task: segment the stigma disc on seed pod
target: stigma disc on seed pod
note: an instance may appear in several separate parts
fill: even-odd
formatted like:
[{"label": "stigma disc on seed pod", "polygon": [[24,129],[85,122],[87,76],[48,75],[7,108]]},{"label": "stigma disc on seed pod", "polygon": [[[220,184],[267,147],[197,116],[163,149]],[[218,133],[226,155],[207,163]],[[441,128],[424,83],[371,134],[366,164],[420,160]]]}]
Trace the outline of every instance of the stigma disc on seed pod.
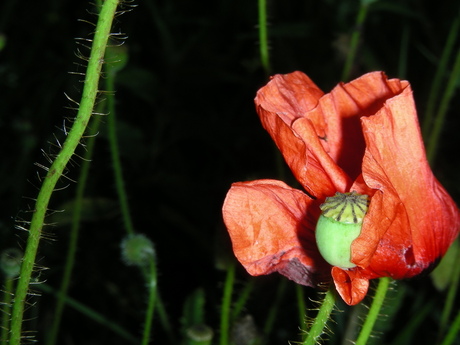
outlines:
[{"label": "stigma disc on seed pod", "polygon": [[368,209],[369,199],[368,195],[359,194],[354,191],[349,193],[336,193],[334,196],[326,198],[325,202],[320,207],[322,212],[316,227],[316,240],[318,248],[323,258],[331,265],[346,269],[357,266],[351,262],[351,243],[361,234],[362,223]]}]

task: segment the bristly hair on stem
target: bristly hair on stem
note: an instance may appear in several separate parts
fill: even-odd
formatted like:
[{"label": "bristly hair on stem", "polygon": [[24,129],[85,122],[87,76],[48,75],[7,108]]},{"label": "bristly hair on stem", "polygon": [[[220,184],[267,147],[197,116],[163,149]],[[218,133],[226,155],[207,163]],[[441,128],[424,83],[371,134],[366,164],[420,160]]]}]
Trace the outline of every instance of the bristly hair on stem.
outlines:
[{"label": "bristly hair on stem", "polygon": [[92,44],[91,53],[88,61],[81,101],[79,102],[77,115],[72,122],[72,127],[67,133],[65,142],[49,168],[44,166],[46,173],[36,201],[28,233],[28,237],[12,307],[9,345],[19,345],[26,335],[23,331],[23,324],[25,307],[30,295],[29,285],[31,284],[33,271],[37,269],[35,262],[42,233],[45,224],[44,220],[48,212],[48,205],[57,183],[64,175],[66,167],[85,133],[86,127],[92,115],[98,93],[100,76],[107,44],[110,34],[113,21],[117,13],[118,0],[106,0],[103,4],[98,19]]},{"label": "bristly hair on stem", "polygon": [[307,335],[302,344],[303,345],[313,345],[321,343],[324,335],[330,334],[331,331],[327,323],[332,320],[331,315],[335,307],[336,296],[335,291],[332,285],[330,285],[328,290],[319,294],[324,295],[323,299],[317,302],[318,305],[316,317],[313,319],[307,318]]}]

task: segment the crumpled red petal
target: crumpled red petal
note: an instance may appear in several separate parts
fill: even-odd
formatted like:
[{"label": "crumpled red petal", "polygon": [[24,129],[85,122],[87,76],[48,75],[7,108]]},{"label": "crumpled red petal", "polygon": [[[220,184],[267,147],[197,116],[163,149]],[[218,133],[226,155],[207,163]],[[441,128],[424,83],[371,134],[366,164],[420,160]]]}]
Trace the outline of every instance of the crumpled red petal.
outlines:
[{"label": "crumpled red petal", "polygon": [[366,143],[366,150],[363,162],[363,178],[368,186],[379,191],[372,198],[370,208],[363,224],[362,233],[352,245],[352,261],[362,267],[366,267],[378,276],[386,275],[398,279],[415,276],[433,264],[438,258],[444,254],[458,233],[459,214],[455,204],[433,175],[425,157],[425,152],[418,124],[417,116],[410,85],[402,93],[388,100],[374,116],[361,119]]},{"label": "crumpled red petal", "polygon": [[337,291],[345,302],[349,305],[354,305],[360,302],[366,295],[368,290],[369,284],[369,278],[363,275],[361,270],[357,269],[344,270],[337,267],[333,267],[331,272]]},{"label": "crumpled red petal", "polygon": [[330,266],[322,258],[317,249],[314,234],[315,223],[318,216],[318,203],[300,191],[292,188],[280,181],[270,180],[260,180],[250,182],[234,183],[228,193],[224,203],[223,210],[224,221],[231,238],[234,252],[237,258],[251,275],[262,275],[271,273],[276,271],[300,284],[310,286],[316,286],[321,282],[330,281],[329,270]]}]

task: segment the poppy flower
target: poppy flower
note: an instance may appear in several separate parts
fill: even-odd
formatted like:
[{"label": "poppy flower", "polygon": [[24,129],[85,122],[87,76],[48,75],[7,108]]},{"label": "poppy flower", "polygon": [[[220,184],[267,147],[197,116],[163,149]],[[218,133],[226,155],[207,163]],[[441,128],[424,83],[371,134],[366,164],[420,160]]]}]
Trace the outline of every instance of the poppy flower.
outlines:
[{"label": "poppy flower", "polygon": [[[235,256],[251,275],[261,275],[277,272],[300,284],[315,287],[332,279],[338,292],[348,305],[358,304],[366,295],[370,279],[381,277],[402,279],[414,277],[433,268],[457,236],[460,226],[460,214],[454,202],[432,173],[426,158],[410,84],[406,81],[387,78],[383,72],[372,72],[346,84],[340,83],[326,95],[302,72],[293,73],[273,76],[267,85],[259,90],[255,99],[256,109],[263,126],[273,139],[303,190],[290,187],[285,182],[274,180],[261,180],[234,183],[228,193],[223,206],[223,218],[231,238]],[[352,267],[340,267],[329,264],[319,252],[315,238],[315,228],[321,213],[320,205],[337,193],[365,195],[369,202],[358,237],[351,242],[349,258]]]}]

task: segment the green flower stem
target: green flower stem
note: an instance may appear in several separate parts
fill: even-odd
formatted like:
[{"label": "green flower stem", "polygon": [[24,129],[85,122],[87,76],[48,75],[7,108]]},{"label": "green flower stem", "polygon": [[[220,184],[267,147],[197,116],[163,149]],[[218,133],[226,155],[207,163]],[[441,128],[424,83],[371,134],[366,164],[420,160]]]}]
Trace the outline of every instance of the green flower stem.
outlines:
[{"label": "green flower stem", "polygon": [[238,297],[233,306],[233,309],[231,315],[231,322],[233,322],[240,316],[241,312],[245,307],[248,300],[252,291],[253,291],[255,279],[250,279],[249,280],[241,292],[240,292]]},{"label": "green flower stem", "polygon": [[170,322],[163,302],[162,301],[161,296],[159,293],[158,288],[156,291],[156,311],[158,315],[160,323],[161,323],[163,331],[166,333],[170,343],[172,344],[176,344],[177,342],[174,331],[175,331],[172,326]]},{"label": "green flower stem", "polygon": [[425,139],[428,139],[429,132],[432,129],[434,113],[441,87],[441,84],[446,73],[447,68],[447,64],[452,53],[452,51],[456,42],[460,25],[460,16],[457,17],[452,25],[445,45],[443,50],[442,55],[437,67],[435,75],[429,94],[425,116],[423,121],[423,125],[422,132]]},{"label": "green flower stem", "polygon": [[301,331],[306,335],[306,317],[305,312],[307,309],[305,301],[305,296],[303,286],[299,284],[295,284],[296,291],[297,303],[299,315],[299,322]]},{"label": "green flower stem", "polygon": [[439,109],[434,120],[433,126],[427,145],[427,155],[428,161],[432,164],[435,158],[436,153],[440,135],[445,119],[449,104],[454,94],[455,89],[457,88],[458,80],[460,76],[460,48],[457,52],[457,54],[452,73],[450,73],[450,77],[447,84],[443,97],[442,97]]},{"label": "green flower stem", "polygon": [[354,30],[351,37],[350,45],[343,71],[341,81],[348,81],[355,58],[359,41],[361,34],[363,25],[365,21],[368,11],[369,4],[362,0],[358,14]]},{"label": "green flower stem", "polygon": [[[72,298],[68,296],[64,296],[65,304],[79,312],[89,319],[90,319],[112,331],[116,334],[130,343],[137,344],[139,340],[131,334],[125,329],[121,325],[117,324],[112,321],[108,319],[103,315]],[[57,296],[59,292],[48,285],[44,283],[36,285],[36,288],[44,292],[49,294],[53,294]]]},{"label": "green flower stem", "polygon": [[383,277],[379,279],[379,283],[371,306],[360,333],[354,345],[365,345],[367,342],[371,333],[375,323],[380,313],[380,311],[390,284],[391,278],[387,277]]},{"label": "green flower stem", "polygon": [[453,277],[449,287],[449,289],[443,309],[440,320],[439,335],[442,336],[446,330],[448,322],[450,318],[460,280],[460,249],[455,259],[453,268],[452,277]]},{"label": "green flower stem", "polygon": [[335,298],[334,291],[331,286],[328,291],[327,291],[319,309],[318,313],[308,333],[307,337],[303,343],[303,345],[317,345],[320,337],[324,332],[327,322],[334,307],[335,303]]},{"label": "green flower stem", "polygon": [[286,294],[285,293],[288,283],[287,279],[282,278],[278,286],[278,287],[275,299],[273,303],[271,303],[270,309],[268,312],[263,330],[264,337],[268,337],[271,333],[275,324],[276,316],[278,315],[282,300]]},{"label": "green flower stem", "polygon": [[222,303],[221,310],[220,335],[220,340],[219,345],[229,345],[229,327],[230,311],[232,296],[233,289],[235,277],[235,263],[231,263],[228,267],[226,279],[224,285],[224,290]]},{"label": "green flower stem", "polygon": [[3,313],[2,317],[1,330],[1,336],[0,345],[8,345],[8,338],[10,318],[9,317],[11,310],[12,295],[14,286],[14,279],[10,277],[6,277],[3,294],[2,309],[2,313]]},{"label": "green flower stem", "polygon": [[107,74],[106,84],[107,98],[108,120],[107,118],[108,128],[108,132],[111,155],[113,167],[115,183],[119,199],[121,211],[124,223],[125,229],[131,235],[135,233],[128,202],[123,175],[122,165],[120,160],[118,140],[117,138],[116,123],[115,98],[114,96],[115,92],[115,70]]},{"label": "green flower stem", "polygon": [[110,33],[112,23],[119,0],[106,0],[103,5],[96,28],[86,74],[82,97],[77,116],[58,155],[48,171],[37,198],[35,207],[30,225],[29,234],[17,287],[12,311],[10,345],[20,345],[24,311],[24,307],[42,231],[49,202],[57,182],[61,177],[66,166],[76,149],[90,119],[98,91],[98,84],[106,46]]},{"label": "green flower stem", "polygon": [[[89,126],[88,137],[86,144],[86,150],[83,159],[77,186],[74,207],[72,217],[72,222],[68,247],[63,276],[61,282],[59,293],[57,295],[57,304],[53,315],[54,320],[46,341],[46,345],[54,345],[56,342],[66,298],[68,291],[73,270],[77,248],[84,193],[89,174],[91,159],[94,149],[96,138],[101,121],[101,116],[93,116],[91,122],[91,126]],[[102,108],[103,103],[101,103],[98,108]],[[95,112],[99,113],[100,109]]]},{"label": "green flower stem", "polygon": [[269,57],[268,37],[267,18],[267,0],[258,0],[258,23],[259,33],[260,55],[261,63],[264,70],[268,77],[271,73],[271,69]]},{"label": "green flower stem", "polygon": [[148,304],[145,317],[142,345],[147,345],[150,341],[150,337],[155,306],[156,299],[157,293],[157,273],[155,259],[156,258],[152,257],[149,263],[148,272],[144,273],[147,284],[148,290]]},{"label": "green flower stem", "polygon": [[445,338],[441,344],[442,345],[449,345],[453,344],[456,339],[458,333],[460,329],[460,313],[459,311],[449,330]]},{"label": "green flower stem", "polygon": [[410,26],[407,24],[405,24],[402,30],[401,37],[400,52],[398,62],[398,78],[403,79],[405,79],[407,74],[407,69],[409,58],[409,54],[408,49],[409,51],[410,31]]}]

